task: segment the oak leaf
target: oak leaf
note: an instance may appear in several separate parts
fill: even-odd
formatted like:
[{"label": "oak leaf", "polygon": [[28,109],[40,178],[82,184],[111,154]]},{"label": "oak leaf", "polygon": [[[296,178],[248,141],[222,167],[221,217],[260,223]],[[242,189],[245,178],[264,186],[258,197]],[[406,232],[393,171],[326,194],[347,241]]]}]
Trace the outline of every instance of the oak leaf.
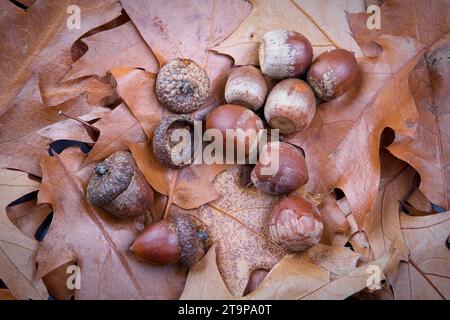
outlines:
[{"label": "oak leaf", "polygon": [[26,236],[18,229],[14,225],[9,219],[6,212],[6,207],[12,202],[18,198],[28,193],[38,190],[40,184],[28,178],[28,173],[12,170],[0,169],[0,267],[0,277],[5,283],[11,291],[14,296],[19,299],[47,299],[48,295],[47,291],[42,281],[36,275],[36,271],[34,261],[35,255],[38,248],[38,242],[33,238]]}]

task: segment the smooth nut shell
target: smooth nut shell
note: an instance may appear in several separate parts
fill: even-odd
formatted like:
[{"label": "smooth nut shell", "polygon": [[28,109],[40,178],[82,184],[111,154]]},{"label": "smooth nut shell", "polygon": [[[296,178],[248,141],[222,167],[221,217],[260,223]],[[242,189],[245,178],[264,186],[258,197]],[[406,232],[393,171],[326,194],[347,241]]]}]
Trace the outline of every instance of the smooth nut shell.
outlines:
[{"label": "smooth nut shell", "polygon": [[[153,191],[137,167],[135,162],[130,152],[124,151],[118,151],[96,166],[96,171],[91,177],[87,189],[87,199],[90,204],[103,208],[112,214],[120,218],[127,217],[136,217],[146,212],[153,201],[154,195]],[[102,174],[95,173],[102,172]]]},{"label": "smooth nut shell", "polygon": [[[259,189],[265,192],[273,194],[287,194],[299,188],[308,182],[308,173],[305,159],[301,151],[295,147],[287,143],[281,142],[273,142],[267,144],[262,150],[259,161],[255,166],[252,172],[251,177],[253,184]],[[276,162],[277,158],[276,154],[278,154],[278,170],[271,174],[262,171],[272,167],[276,169]]]},{"label": "smooth nut shell", "polygon": [[351,52],[344,49],[337,49],[320,54],[313,63],[308,71],[307,80],[318,97],[324,100],[331,100],[343,94],[351,87],[357,76],[357,62],[354,56]]},{"label": "smooth nut shell", "polygon": [[199,65],[195,62],[189,59],[184,59],[178,58],[170,61],[161,68],[157,76],[156,85],[156,93],[160,102],[171,111],[175,113],[191,113],[203,107],[209,94],[210,82],[206,71]]},{"label": "smooth nut shell", "polygon": [[[153,148],[154,156],[163,164],[172,168],[180,168],[190,164],[194,155],[194,147],[192,142],[193,136],[193,121],[191,117],[187,115],[170,115],[172,116],[167,116],[161,120],[155,132],[153,139]],[[180,157],[178,152],[173,152],[175,146],[179,141],[171,142],[172,133],[174,129],[180,129],[182,128],[188,130],[191,134],[191,152],[185,156]]]},{"label": "smooth nut shell", "polygon": [[259,49],[259,60],[262,72],[271,78],[277,79],[281,79],[298,76],[304,73],[312,61],[313,55],[312,45],[306,37],[299,32],[278,29],[267,32],[263,37]]},{"label": "smooth nut shell", "polygon": [[316,109],[316,102],[314,94],[311,88],[303,81],[299,79],[287,79],[278,83],[271,91],[268,96],[264,110],[265,117],[272,128],[279,129],[281,133],[287,135],[302,131],[308,127],[313,120]]},{"label": "smooth nut shell", "polygon": [[172,221],[162,220],[149,226],[137,237],[131,249],[139,258],[157,264],[176,264],[180,262],[181,258],[181,254],[176,226]]},{"label": "smooth nut shell", "polygon": [[225,88],[225,99],[228,104],[236,104],[244,106],[254,111],[255,111],[262,107],[266,98],[268,90],[268,85],[264,76],[260,70],[252,66],[244,66],[235,69],[231,72],[227,80]]},{"label": "smooth nut shell", "polygon": [[318,208],[309,201],[298,195],[290,195],[279,202],[275,205],[269,218],[269,230],[272,240],[278,244],[290,253],[303,251],[317,244],[321,240],[323,233],[323,225]]},{"label": "smooth nut shell", "polygon": [[[235,152],[237,147],[237,146],[244,142],[244,141],[238,141],[238,137],[236,135],[233,141],[228,141],[226,138],[226,133],[227,129],[233,130],[237,129],[241,129],[245,131],[251,129],[256,133],[263,128],[263,124],[260,118],[252,111],[247,108],[237,105],[228,104],[217,107],[206,117],[205,129],[217,129],[223,134],[225,147],[227,145],[231,147],[233,143]],[[245,153],[247,156],[250,150],[249,143],[247,135],[241,139],[245,139],[245,142]]]}]

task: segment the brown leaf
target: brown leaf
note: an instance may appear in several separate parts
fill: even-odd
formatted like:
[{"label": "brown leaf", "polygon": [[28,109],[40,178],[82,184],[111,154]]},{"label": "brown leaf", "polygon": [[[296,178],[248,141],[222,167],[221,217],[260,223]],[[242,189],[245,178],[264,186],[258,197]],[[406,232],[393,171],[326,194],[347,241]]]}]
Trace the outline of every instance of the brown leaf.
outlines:
[{"label": "brown leaf", "polygon": [[22,233],[30,238],[34,238],[36,232],[41,225],[50,213],[52,208],[46,204],[37,204],[37,200],[35,199],[22,203],[21,203],[11,207],[7,207],[6,210],[8,217],[15,226],[22,231]]},{"label": "brown leaf", "polygon": [[216,246],[214,245],[209,248],[207,253],[203,258],[203,259],[196,264],[190,269],[186,282],[185,288],[179,300],[190,300],[194,299],[203,300],[210,300],[221,299],[226,300],[235,298],[229,292],[222,278],[217,266],[216,257]]},{"label": "brown leaf", "polygon": [[184,280],[184,271],[172,266],[156,266],[139,261],[128,249],[138,233],[134,221],[117,220],[103,211],[95,209],[89,206],[83,194],[88,180],[88,173],[92,173],[92,166],[87,167],[80,171],[84,156],[82,152],[76,148],[71,147],[65,150],[62,154],[55,157],[45,157],[42,161],[43,179],[38,197],[40,203],[51,203],[54,213],[53,220],[49,230],[38,252],[36,259],[38,266],[38,275],[42,276],[66,262],[75,261],[80,266],[81,282],[81,289],[76,291],[76,297],[82,299],[169,299],[177,298],[181,292]]},{"label": "brown leaf", "polygon": [[320,244],[315,246],[308,250],[308,255],[310,260],[314,263],[329,271],[334,276],[343,276],[351,271],[356,268],[359,257],[360,259],[360,254],[354,252],[348,248],[344,247],[336,247]]},{"label": "brown leaf", "polygon": [[24,235],[20,230],[15,227],[6,214],[6,206],[23,195],[38,190],[39,184],[29,179],[27,174],[23,172],[3,169],[0,169],[0,273],[0,277],[5,283],[11,291],[14,296],[19,299],[47,299],[48,295],[47,291],[42,281],[36,277],[34,258],[38,245],[37,241]]},{"label": "brown leaf", "polygon": [[100,130],[100,136],[92,149],[82,164],[85,165],[105,158],[117,151],[128,149],[127,142],[142,142],[147,140],[146,135],[137,121],[124,103],[122,103],[96,123],[95,127]]},{"label": "brown leaf", "polygon": [[450,227],[450,211],[446,212],[422,217],[414,217],[403,214],[400,216],[400,220],[403,236],[410,253],[408,262],[401,262],[396,279],[393,283],[393,287],[395,299],[443,299],[448,300],[450,297],[450,252],[446,243],[448,239]]},{"label": "brown leaf", "polygon": [[450,178],[448,146],[447,128],[449,124],[449,118],[445,116],[449,100],[448,94],[449,78],[448,48],[450,27],[449,6],[448,1],[438,0],[431,3],[417,0],[407,2],[389,0],[384,3],[381,12],[381,29],[367,30],[365,14],[361,15],[349,15],[349,21],[353,34],[363,50],[370,51],[379,35],[384,34],[410,38],[420,43],[427,61],[420,60],[419,64],[409,78],[411,90],[419,111],[419,124],[417,128],[417,133],[414,137],[410,137],[400,132],[396,132],[395,142],[387,148],[396,156],[412,165],[421,175],[422,180],[420,188],[431,201],[449,210],[450,200]]},{"label": "brown leaf", "polygon": [[266,226],[266,220],[277,198],[264,194],[255,188],[245,188],[240,185],[240,176],[239,167],[235,167],[222,173],[215,178],[214,185],[221,195],[218,199],[200,208],[199,216],[207,226],[212,240],[217,245],[217,257],[219,269],[230,292],[235,296],[242,296],[248,281],[250,272],[255,269],[265,269],[269,270],[280,260],[284,253],[282,249],[270,240]]},{"label": "brown leaf", "polygon": [[422,53],[411,41],[389,37],[384,37],[379,40],[385,50],[377,59],[362,58],[358,60],[359,74],[356,85],[340,98],[320,105],[316,112],[313,122],[307,130],[288,138],[290,142],[297,144],[305,150],[309,176],[308,189],[317,192],[325,192],[337,187],[344,191],[357,223],[361,226],[376,197],[378,186],[380,162],[378,152],[381,133],[386,126],[406,135],[413,135],[418,114],[408,87],[408,77]]},{"label": "brown leaf", "polygon": [[258,56],[259,43],[263,35],[267,32],[274,29],[284,29],[297,31],[305,35],[311,41],[315,56],[325,51],[334,49],[338,47],[354,51],[359,55],[359,49],[350,34],[345,12],[358,12],[363,10],[363,1],[344,2],[340,1],[312,1],[270,0],[252,0],[253,9],[251,13],[233,34],[213,49],[218,52],[229,55],[233,58],[236,65],[259,65]]},{"label": "brown leaf", "polygon": [[331,244],[332,239],[334,238],[335,234],[340,233],[347,231],[350,227],[345,214],[340,207],[334,195],[327,195],[319,207],[323,223],[323,235],[321,243],[327,244]]},{"label": "brown leaf", "polygon": [[16,300],[9,289],[0,289],[0,301],[11,300]]},{"label": "brown leaf", "polygon": [[111,69],[111,73],[117,83],[117,91],[130,109],[132,113],[139,122],[148,137],[152,138],[155,130],[160,121],[164,111],[163,107],[159,103],[157,96],[156,98],[155,87],[156,75],[152,73],[126,67],[120,67]]},{"label": "brown leaf", "polygon": [[415,172],[411,167],[384,151],[381,155],[382,162],[380,184],[378,195],[373,207],[369,213],[362,229],[367,235],[374,258],[378,259],[385,255],[394,241],[397,241],[397,246],[402,252],[402,259],[407,260],[408,250],[404,242],[400,226],[400,221],[399,217],[401,209],[401,202],[409,195],[410,191],[413,187],[413,179]]},{"label": "brown leaf", "polygon": [[[72,62],[70,48],[75,41],[86,32],[111,20],[120,15],[121,8],[116,0],[110,0],[104,1],[100,4],[85,0],[65,0],[56,2],[46,1],[40,1],[33,4],[26,12],[8,1],[3,1],[0,5],[0,35],[1,43],[9,45],[2,46],[0,54],[1,66],[0,92],[2,92],[0,99],[0,115],[12,108],[15,99],[25,86],[32,75],[38,78],[41,85],[54,84],[60,81],[69,69]],[[78,5],[82,14],[82,21],[79,29],[68,29],[67,22],[69,16],[66,12],[69,5]],[[105,14],[99,15],[99,11]]]},{"label": "brown leaf", "polygon": [[152,52],[130,21],[115,28],[95,34],[89,37],[81,39],[88,47],[88,51],[78,60],[73,64],[71,69],[66,75],[65,80],[69,80],[91,75],[95,75],[102,77],[112,68],[124,66],[132,68],[141,68],[151,72],[157,72],[159,69],[159,64]]},{"label": "brown leaf", "polygon": [[114,103],[119,98],[113,86],[105,81],[100,80],[95,77],[86,77],[57,84],[48,84],[40,88],[43,101],[45,105],[54,106],[63,103],[68,100],[77,97],[85,92],[86,94],[88,103],[93,106],[107,106]]},{"label": "brown leaf", "polygon": [[387,148],[397,157],[411,164],[419,173],[421,177],[421,182],[419,187],[430,201],[448,210],[450,206],[450,147],[449,143],[450,119],[449,113],[450,97],[447,90],[450,86],[450,65],[449,61],[450,41],[450,34],[429,50],[416,68],[410,77],[410,84],[419,111],[420,121],[417,131],[417,136],[413,139],[397,134],[395,141]]},{"label": "brown leaf", "polygon": [[49,143],[59,139],[77,140],[84,142],[93,142],[86,132],[81,124],[72,120],[67,120],[57,112],[63,111],[71,115],[88,121],[102,116],[105,111],[105,108],[89,106],[85,96],[79,96],[56,106],[43,106],[36,79],[28,81],[12,105],[14,107],[0,116],[0,166],[17,169],[31,173],[37,176],[41,176],[41,170],[39,163],[41,157],[48,154]]},{"label": "brown leaf", "polygon": [[[151,143],[130,143],[129,147],[136,161],[139,168],[144,175],[149,184],[158,192],[164,195],[172,195],[171,201],[178,206],[185,209],[193,209],[218,198],[219,194],[212,182],[216,175],[230,167],[229,165],[214,164],[210,165],[203,164],[199,165],[193,164],[178,170],[172,169],[163,165],[154,157]],[[173,179],[177,180],[173,184]]]},{"label": "brown leaf", "polygon": [[146,42],[152,50],[161,65],[172,59],[182,57],[189,58],[197,62],[206,69],[211,82],[211,98],[208,105],[215,106],[223,102],[223,91],[226,78],[232,66],[230,59],[208,50],[221,42],[234,30],[250,11],[250,5],[243,1],[232,0],[222,1],[193,0],[185,1],[181,0],[171,1],[158,0],[150,2],[143,0],[123,0],[121,2],[125,10]]}]

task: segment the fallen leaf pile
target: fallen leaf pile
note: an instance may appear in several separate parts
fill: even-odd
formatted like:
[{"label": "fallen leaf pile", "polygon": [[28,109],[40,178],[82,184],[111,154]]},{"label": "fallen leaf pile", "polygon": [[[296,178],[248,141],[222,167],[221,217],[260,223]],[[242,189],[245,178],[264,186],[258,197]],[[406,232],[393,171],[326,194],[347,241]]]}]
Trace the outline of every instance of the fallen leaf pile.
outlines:
[{"label": "fallen leaf pile", "polygon": [[[0,7],[0,299],[132,299],[415,299],[450,299],[450,27],[448,0],[368,1],[381,5],[381,29],[367,28],[366,1],[244,0],[122,0],[90,1],[86,0],[38,1],[1,1]],[[173,58],[188,57],[204,67],[211,81],[211,92],[206,106],[192,115],[201,120],[214,108],[224,103],[224,84],[233,67],[258,63],[258,45],[265,31],[281,28],[298,31],[310,39],[316,56],[329,49],[344,48],[355,53],[358,63],[358,78],[350,90],[337,99],[319,104],[312,125],[304,131],[282,139],[304,149],[310,180],[300,192],[317,203],[325,225],[321,243],[299,254],[287,254],[268,236],[267,217],[279,197],[268,195],[244,183],[248,166],[194,164],[178,170],[162,166],[154,156],[151,142],[157,125],[168,111],[159,104],[154,87],[159,68]],[[155,191],[155,200],[148,216],[120,221],[101,209],[91,206],[86,199],[86,185],[95,165],[118,150],[130,150],[142,174]],[[203,259],[188,270],[179,266],[150,265],[136,258],[129,248],[143,227],[162,218],[169,211],[193,215],[208,226],[212,245]],[[256,270],[266,275],[250,294],[245,290]],[[79,28],[71,28],[68,21],[74,5],[81,11]],[[79,268],[78,286],[69,286],[72,267]],[[371,287],[373,271],[379,270],[379,287]]]}]

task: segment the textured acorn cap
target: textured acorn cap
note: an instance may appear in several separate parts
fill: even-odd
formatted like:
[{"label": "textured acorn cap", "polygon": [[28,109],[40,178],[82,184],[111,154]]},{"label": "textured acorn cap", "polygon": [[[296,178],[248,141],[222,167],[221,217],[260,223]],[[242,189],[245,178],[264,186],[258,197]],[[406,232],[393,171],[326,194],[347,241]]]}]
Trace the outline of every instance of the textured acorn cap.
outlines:
[{"label": "textured acorn cap", "polygon": [[118,151],[96,166],[88,184],[87,191],[87,199],[90,204],[103,208],[114,215],[120,218],[127,216],[135,217],[144,213],[150,206],[153,200],[154,195],[153,191],[137,167],[130,152],[122,151]]},{"label": "textured acorn cap", "polygon": [[204,230],[202,225],[194,218],[189,215],[185,214],[180,214],[173,217],[175,224],[177,232],[181,255],[181,264],[187,267],[190,267],[198,261],[204,256],[205,252],[205,246],[208,241],[202,241],[199,235],[199,230]]},{"label": "textured acorn cap", "polygon": [[100,207],[104,207],[111,202],[127,189],[137,168],[130,152],[120,151],[115,153],[96,166],[93,174],[90,179],[87,189],[87,196],[89,203]]},{"label": "textured acorn cap", "polygon": [[199,65],[195,62],[189,59],[184,59],[178,58],[170,61],[161,68],[157,76],[156,85],[156,93],[160,102],[171,111],[177,113],[191,113],[203,107],[209,94],[210,82],[206,71]]},{"label": "textured acorn cap", "polygon": [[[177,152],[173,152],[174,146],[179,143],[179,141],[173,142],[171,140],[171,136],[174,129],[186,129],[191,132],[191,136],[193,139],[193,121],[191,117],[187,115],[171,115],[162,119],[155,132],[153,139],[153,151],[156,158],[163,164],[173,168],[179,168],[188,165],[193,156],[193,149],[194,147],[191,139],[191,150],[190,154],[180,158]],[[174,161],[176,159],[179,161]]]}]

